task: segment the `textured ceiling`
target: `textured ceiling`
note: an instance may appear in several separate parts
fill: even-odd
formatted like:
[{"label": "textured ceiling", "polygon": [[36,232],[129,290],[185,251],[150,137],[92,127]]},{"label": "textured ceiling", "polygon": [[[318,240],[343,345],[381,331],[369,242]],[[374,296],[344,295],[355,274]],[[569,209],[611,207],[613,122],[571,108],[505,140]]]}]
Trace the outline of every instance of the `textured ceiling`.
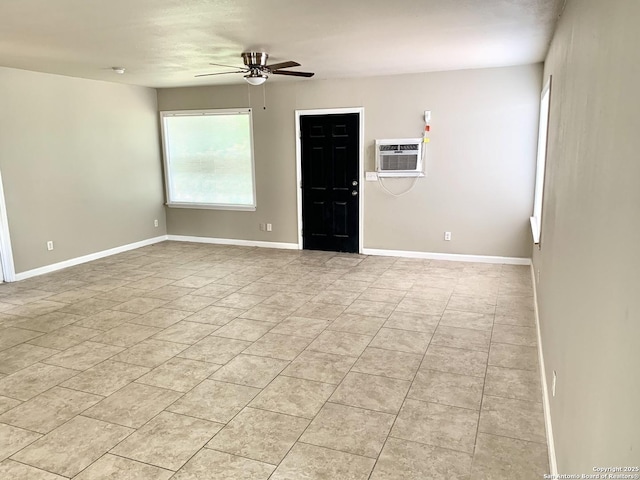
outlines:
[{"label": "textured ceiling", "polygon": [[[170,87],[244,82],[240,74],[198,78],[193,75],[226,70],[209,66],[209,62],[242,66],[240,52],[248,50],[263,50],[271,54],[270,63],[293,59],[303,65],[298,69],[316,72],[314,79],[395,74],[517,65],[543,61],[563,0],[55,0],[0,0],[0,66],[4,66],[65,75],[155,87]],[[126,74],[118,75],[110,70],[112,66],[126,67]],[[268,81],[289,81],[293,79],[278,77]]]}]

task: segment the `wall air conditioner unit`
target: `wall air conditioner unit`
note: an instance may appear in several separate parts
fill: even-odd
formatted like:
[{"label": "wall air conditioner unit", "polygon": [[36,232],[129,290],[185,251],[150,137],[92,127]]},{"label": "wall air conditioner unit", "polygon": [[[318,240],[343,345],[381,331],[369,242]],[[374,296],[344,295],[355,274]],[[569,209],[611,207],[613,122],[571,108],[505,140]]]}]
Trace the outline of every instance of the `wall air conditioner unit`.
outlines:
[{"label": "wall air conditioner unit", "polygon": [[422,150],[422,138],[410,138],[408,139],[390,139],[376,140],[376,170],[379,177],[424,177]]}]

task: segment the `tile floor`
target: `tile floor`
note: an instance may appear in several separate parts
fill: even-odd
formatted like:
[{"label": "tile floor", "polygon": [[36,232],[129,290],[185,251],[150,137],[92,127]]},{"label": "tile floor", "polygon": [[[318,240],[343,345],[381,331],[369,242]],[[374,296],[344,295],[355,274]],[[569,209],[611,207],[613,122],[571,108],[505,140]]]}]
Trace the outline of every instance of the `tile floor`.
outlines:
[{"label": "tile floor", "polygon": [[17,283],[0,285],[0,478],[21,479],[251,480],[538,479],[548,471],[529,268],[524,267],[165,242]]}]

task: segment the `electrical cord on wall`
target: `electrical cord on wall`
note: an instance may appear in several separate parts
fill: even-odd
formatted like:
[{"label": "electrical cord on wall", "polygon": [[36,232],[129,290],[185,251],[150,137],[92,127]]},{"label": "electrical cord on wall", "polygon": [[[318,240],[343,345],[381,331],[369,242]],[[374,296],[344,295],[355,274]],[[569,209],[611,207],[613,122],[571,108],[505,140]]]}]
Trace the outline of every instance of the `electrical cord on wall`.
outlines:
[{"label": "electrical cord on wall", "polygon": [[378,182],[382,189],[387,193],[392,196],[396,197],[400,197],[405,195],[412,191],[415,186],[417,183],[418,176],[415,176],[411,185],[406,191],[399,193],[395,193],[390,191],[384,184],[382,180],[382,177],[378,176]]}]

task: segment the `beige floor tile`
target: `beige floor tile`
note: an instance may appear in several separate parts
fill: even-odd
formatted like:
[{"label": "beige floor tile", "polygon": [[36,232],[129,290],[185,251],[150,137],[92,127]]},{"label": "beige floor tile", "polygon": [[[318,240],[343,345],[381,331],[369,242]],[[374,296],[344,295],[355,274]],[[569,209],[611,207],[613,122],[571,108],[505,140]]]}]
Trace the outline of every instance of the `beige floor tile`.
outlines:
[{"label": "beige floor tile", "polygon": [[[496,316],[502,316],[516,319],[520,319],[534,321],[535,312],[534,311],[533,297],[529,295],[527,296],[506,296],[500,295],[497,299]],[[529,289],[529,293],[531,293],[531,289]]]},{"label": "beige floor tile", "polygon": [[7,459],[7,460],[0,462],[0,478],[15,480],[65,480],[65,478],[27,465]]},{"label": "beige floor tile", "polygon": [[0,462],[29,445],[41,437],[40,434],[20,428],[0,423]]},{"label": "beige floor tile", "polygon": [[62,383],[61,386],[102,396],[108,396],[135,380],[149,371],[149,368],[118,362],[111,360],[107,360],[77,375]]},{"label": "beige floor tile", "polygon": [[375,463],[374,459],[350,454],[312,445],[297,443],[291,450],[270,478],[272,480],[298,480],[303,478],[307,480],[343,479],[356,480],[367,480]]},{"label": "beige floor tile", "polygon": [[122,347],[129,347],[161,331],[161,328],[154,327],[129,323],[124,323],[93,338],[92,341],[100,343]]},{"label": "beige floor tile", "polygon": [[61,383],[77,374],[77,371],[60,367],[38,363],[24,369],[16,373],[0,379],[0,395],[2,395],[21,400],[27,400]]},{"label": "beige floor tile", "polygon": [[150,298],[156,298],[173,301],[180,299],[180,298],[193,293],[195,290],[194,288],[190,288],[182,287],[171,285],[165,285],[167,286],[160,287],[156,289],[144,292],[143,296]]},{"label": "beige floor tile", "polygon": [[[39,300],[32,303],[21,305],[5,310],[4,313],[24,317],[34,317],[43,316],[55,312],[64,308],[69,308],[67,304],[59,302],[53,302],[45,300]],[[74,311],[69,313],[75,313]]]},{"label": "beige floor tile", "polygon": [[0,350],[3,350],[44,335],[43,332],[29,330],[21,328],[9,327],[0,330]]},{"label": "beige floor tile", "polygon": [[521,369],[525,370],[538,371],[538,353],[535,347],[520,346],[514,345],[496,343],[492,343],[490,348],[488,364],[500,367],[509,368]]},{"label": "beige floor tile", "polygon": [[546,445],[503,437],[479,433],[473,460],[472,471],[472,478],[479,480],[506,480],[516,478],[524,480],[536,480],[542,478],[549,473],[548,458]]},{"label": "beige floor tile", "polygon": [[424,354],[426,351],[432,336],[430,333],[401,330],[389,328],[381,328],[370,344],[370,346],[384,349],[416,354]]},{"label": "beige floor tile", "polygon": [[181,393],[166,389],[141,384],[131,383],[84,412],[85,416],[103,421],[134,428],[138,428],[182,396]]},{"label": "beige floor tile", "polygon": [[365,335],[375,335],[380,328],[385,323],[385,319],[380,317],[364,316],[348,314],[342,314],[326,328],[330,330]]},{"label": "beige floor tile", "polygon": [[223,425],[205,420],[167,412],[162,412],[126,439],[110,452],[111,453],[156,466],[175,471],[181,467],[221,429]]},{"label": "beige floor tile", "polygon": [[307,418],[313,418],[334,391],[334,385],[290,377],[279,376],[268,385],[251,403],[251,407]]},{"label": "beige floor tile", "polygon": [[316,337],[329,326],[329,322],[325,320],[297,317],[293,316],[284,320],[270,330],[271,333],[296,336],[310,338],[312,339]]},{"label": "beige floor tile", "polygon": [[483,392],[483,378],[449,373],[432,370],[422,369],[417,374],[411,388],[408,394],[408,398],[424,401],[471,409],[479,411]]},{"label": "beige floor tile", "polygon": [[370,479],[375,480],[423,479],[436,480],[468,480],[472,457],[468,454],[451,450],[395,438],[389,438],[377,462]]},{"label": "beige floor tile", "polygon": [[308,425],[309,421],[303,418],[247,407],[240,412],[234,419],[206,445],[210,448],[275,465],[281,461]]},{"label": "beige floor tile", "polygon": [[279,323],[288,317],[296,310],[295,308],[285,307],[268,306],[263,303],[254,307],[239,315],[242,318],[246,318],[254,320],[269,322],[274,323]]},{"label": "beige floor tile", "polygon": [[265,388],[290,362],[272,358],[241,354],[211,375],[211,379],[248,386],[259,388]]},{"label": "beige floor tile", "polygon": [[166,328],[179,322],[188,316],[190,313],[182,311],[163,308],[157,308],[149,312],[141,315],[139,315],[129,322],[130,323],[152,327],[161,328]]},{"label": "beige floor tile", "polygon": [[219,306],[207,306],[186,318],[187,321],[221,326],[225,325],[241,314],[245,312],[245,310]]},{"label": "beige floor tile", "polygon": [[248,341],[254,341],[259,339],[273,327],[272,323],[239,318],[236,318],[224,326],[221,327],[212,334],[216,336]]},{"label": "beige floor tile", "polygon": [[443,313],[439,326],[455,327],[476,330],[491,331],[493,326],[494,318],[493,314],[487,314],[449,310],[448,309]]},{"label": "beige floor tile", "polygon": [[497,324],[494,326],[492,342],[532,347],[537,347],[537,336],[536,329],[532,327],[526,327],[507,325]]},{"label": "beige floor tile", "polygon": [[312,299],[313,295],[284,290],[274,294],[262,302],[263,307],[264,306],[294,308],[298,308],[302,306]]},{"label": "beige floor tile", "polygon": [[484,314],[491,315],[495,314],[496,306],[496,296],[472,296],[458,295],[456,294],[451,296],[447,305],[446,309],[451,310]]},{"label": "beige floor tile", "polygon": [[357,359],[357,357],[340,355],[310,351],[304,351],[281,373],[283,375],[310,380],[332,384],[339,384]]},{"label": "beige floor tile", "polygon": [[73,479],[76,480],[99,480],[122,479],[149,480],[167,480],[172,476],[174,472],[113,455],[106,454]]},{"label": "beige floor tile", "polygon": [[321,333],[308,347],[309,350],[342,355],[358,356],[363,352],[372,339],[373,335],[362,335],[328,330]]},{"label": "beige floor tile", "polygon": [[488,396],[484,395],[482,405],[479,426],[479,432],[503,436],[540,443],[545,444],[546,440],[542,409],[542,403]]},{"label": "beige floor tile", "polygon": [[384,327],[405,330],[428,333],[433,334],[440,320],[440,315],[427,315],[423,314],[394,311],[389,317],[384,324]]},{"label": "beige floor tile", "polygon": [[109,308],[114,310],[137,314],[145,314],[170,302],[168,300],[143,297],[137,297]]},{"label": "beige floor tile", "polygon": [[[303,305],[292,314],[296,316],[308,318],[314,318],[322,320],[332,321],[345,311],[345,307],[341,305],[337,305],[322,303],[310,302]],[[356,311],[351,313],[357,313]]]},{"label": "beige floor tile", "polygon": [[204,287],[209,284],[213,282],[213,279],[200,276],[191,275],[174,282],[172,285],[180,287],[194,288],[196,289]]},{"label": "beige floor tile", "polygon": [[488,354],[484,352],[471,350],[446,347],[432,344],[428,348],[423,360],[421,368],[423,368],[457,374],[484,377],[486,371]]},{"label": "beige floor tile", "polygon": [[94,341],[86,341],[50,357],[44,360],[43,363],[76,370],[85,370],[94,366],[124,350],[122,347],[93,342]]},{"label": "beige floor tile", "polygon": [[53,349],[62,350],[69,348],[88,340],[103,332],[101,330],[73,325],[68,325],[55,331],[33,339],[29,341],[29,344]]},{"label": "beige floor tile", "polygon": [[0,415],[0,422],[44,434],[54,429],[81,412],[99,402],[104,397],[92,394],[59,387],[55,387]]},{"label": "beige floor tile", "polygon": [[353,367],[351,371],[362,373],[383,376],[412,381],[422,361],[422,355],[402,352],[377,348],[367,347]]},{"label": "beige floor tile", "polygon": [[179,357],[219,364],[221,365],[225,364],[252,344],[246,341],[212,336],[208,336],[180,353]]},{"label": "beige floor tile", "polygon": [[22,403],[18,400],[14,399],[8,397],[0,396],[0,414],[1,414],[21,404]]},{"label": "beige floor tile", "polygon": [[383,302],[388,303],[397,304],[405,297],[406,293],[400,290],[387,289],[381,288],[370,287],[363,291],[358,298],[360,300],[365,300],[377,302]]},{"label": "beige floor tile", "polygon": [[110,310],[107,310],[88,316],[83,319],[76,322],[73,326],[77,326],[105,331],[110,330],[124,323],[129,322],[137,317],[137,315],[129,313]]},{"label": "beige floor tile", "polygon": [[169,284],[174,282],[170,279],[166,279],[158,277],[150,276],[127,284],[127,288],[131,288],[139,290],[153,290]]},{"label": "beige floor tile", "polygon": [[372,375],[351,372],[345,378],[332,395],[330,401],[341,404],[383,412],[395,414],[399,411],[406,394],[410,386],[410,382],[402,380]]},{"label": "beige floor tile", "polygon": [[99,298],[91,298],[65,307],[62,311],[68,313],[84,316],[90,316],[108,309],[112,309],[121,303],[118,301],[106,300]]},{"label": "beige floor tile", "polygon": [[220,365],[199,361],[180,358],[175,357],[171,359],[155,368],[148,373],[137,379],[137,383],[140,383],[173,390],[180,392],[187,392],[197,385],[216,371]]},{"label": "beige floor tile", "polygon": [[208,449],[203,449],[194,456],[171,480],[268,480],[275,467],[265,463]]},{"label": "beige floor tile", "polygon": [[215,302],[215,305],[234,308],[247,310],[265,301],[268,297],[258,295],[235,293],[231,293],[231,294]]},{"label": "beige floor tile", "polygon": [[187,312],[191,314],[202,311],[215,303],[216,299],[209,297],[189,294],[191,295],[185,295],[171,301],[163,306],[164,308]]},{"label": "beige floor tile", "polygon": [[252,355],[263,356],[284,360],[292,360],[298,356],[309,344],[311,340],[307,338],[288,335],[283,335],[268,333],[248,347],[243,353]]},{"label": "beige floor tile", "polygon": [[440,299],[428,299],[417,297],[406,297],[396,306],[396,311],[409,313],[429,315],[442,315],[446,306],[446,300]]},{"label": "beige floor tile", "polygon": [[357,299],[346,309],[345,313],[357,315],[379,317],[385,319],[389,317],[395,308],[395,304]]},{"label": "beige floor tile", "polygon": [[407,399],[401,410],[391,433],[392,437],[408,440],[472,454],[473,452],[478,423],[479,412],[472,410],[439,404]]},{"label": "beige floor tile", "polygon": [[46,435],[14,456],[15,460],[50,472],[69,477],[74,476],[92,463],[132,432],[129,428],[124,427],[81,416],[77,416],[71,420]]},{"label": "beige floor tile", "polygon": [[448,347],[473,350],[488,352],[491,338],[491,331],[485,331],[462,328],[443,326],[438,326],[432,338],[432,344]]},{"label": "beige floor tile", "polygon": [[34,316],[34,318],[28,318],[16,324],[16,327],[45,333],[49,333],[63,327],[74,323],[82,319],[83,317],[79,315],[69,313],[57,312],[53,312],[48,314],[39,316]]},{"label": "beige floor tile", "polygon": [[351,304],[359,295],[358,293],[354,292],[345,291],[328,289],[320,292],[315,296],[308,301],[316,303],[318,302],[327,304],[347,306]]},{"label": "beige floor tile", "polygon": [[153,339],[185,344],[191,345],[196,343],[215,331],[219,328],[218,326],[194,322],[182,321],[169,327],[153,336]]},{"label": "beige floor tile", "polygon": [[[238,287],[229,285],[223,285],[211,283],[203,287],[199,288],[193,292],[194,295],[199,296],[210,297],[214,299],[220,299],[238,290]],[[249,291],[245,293],[258,293]],[[277,288],[278,292],[281,288]]]},{"label": "beige floor tile", "polygon": [[367,457],[377,458],[382,448],[396,417],[390,414],[330,403],[326,403],[303,434],[299,441],[306,443]]},{"label": "beige floor tile", "polygon": [[0,373],[11,374],[60,352],[58,350],[24,343],[24,344],[17,345],[0,352]]},{"label": "beige floor tile", "polygon": [[205,380],[166,410],[172,412],[204,419],[220,423],[227,423],[261,391],[256,388],[209,380]]},{"label": "beige floor tile", "polygon": [[113,360],[136,365],[152,368],[161,364],[188,348],[187,345],[151,339],[139,343],[127,349],[112,358]]},{"label": "beige floor tile", "polygon": [[536,402],[542,402],[542,394],[539,374],[535,371],[496,367],[490,365],[487,369],[484,392],[486,395],[525,400]]}]

